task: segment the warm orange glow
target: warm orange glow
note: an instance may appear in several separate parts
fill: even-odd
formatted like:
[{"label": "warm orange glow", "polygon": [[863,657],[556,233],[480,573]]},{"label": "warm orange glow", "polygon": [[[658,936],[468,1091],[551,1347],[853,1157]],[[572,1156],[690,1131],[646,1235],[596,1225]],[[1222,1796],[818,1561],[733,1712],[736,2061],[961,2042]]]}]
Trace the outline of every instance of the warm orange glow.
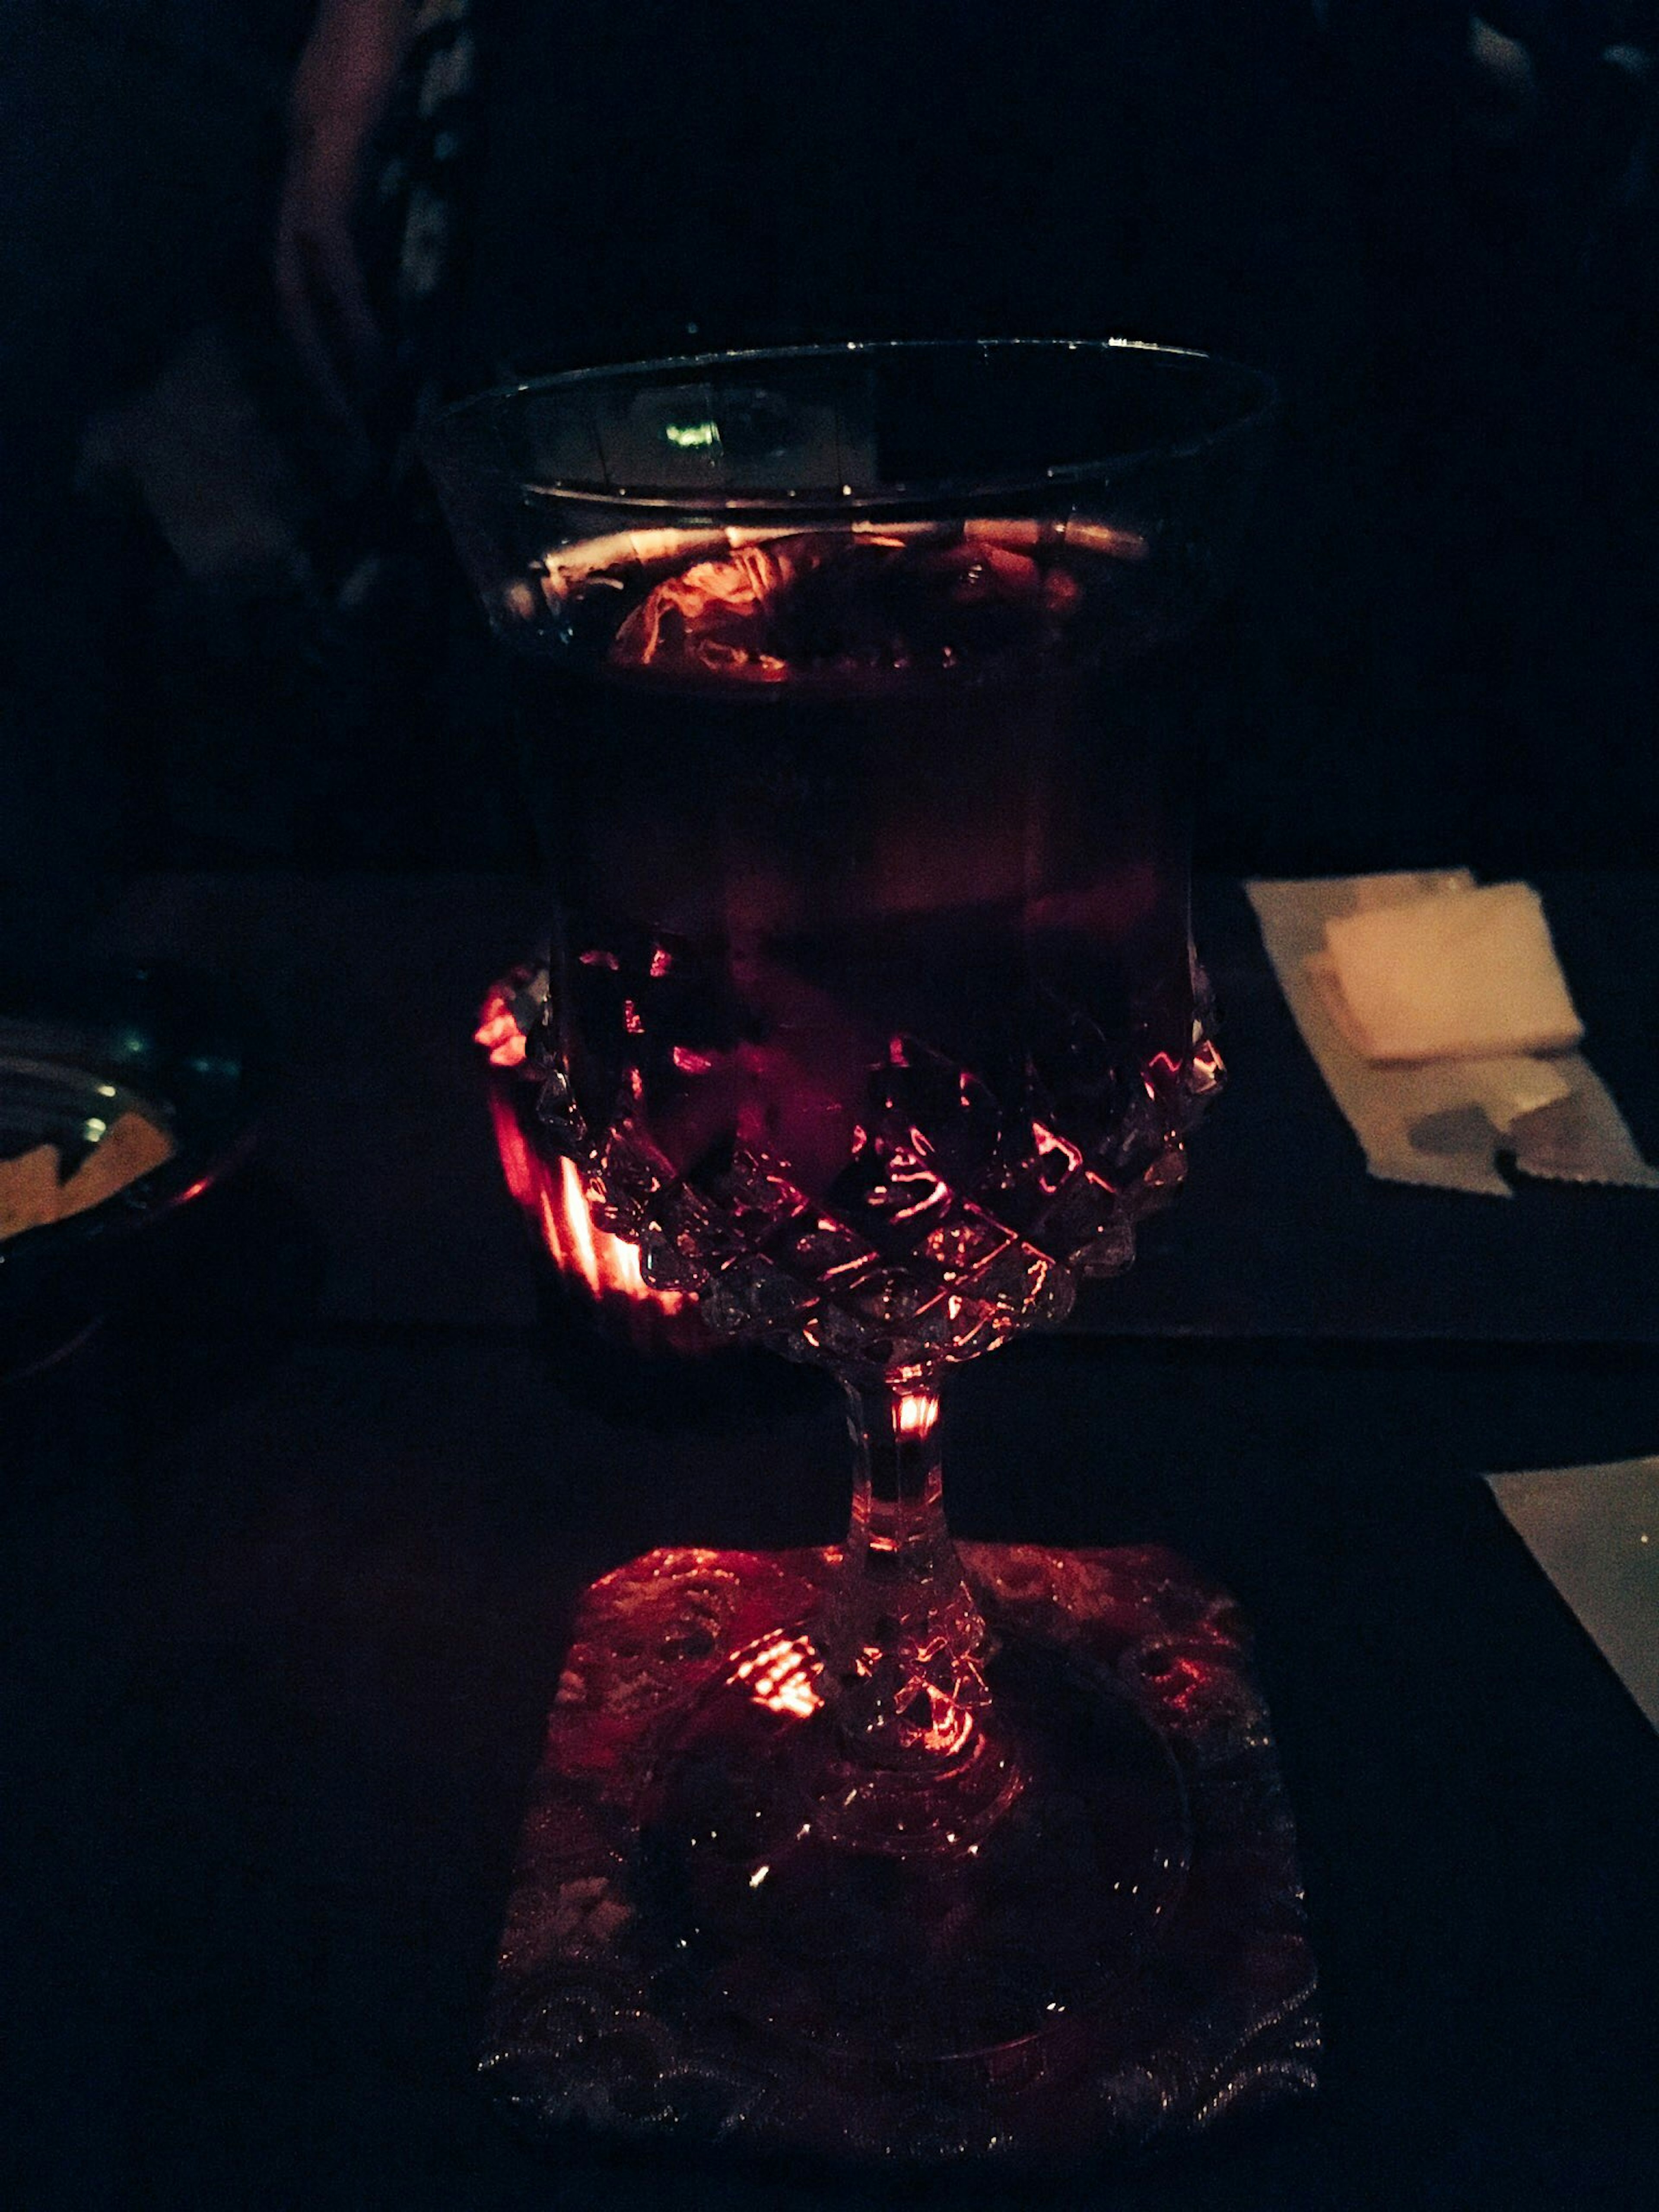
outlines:
[{"label": "warm orange glow", "polygon": [[494,1066],[510,1068],[520,1065],[526,1057],[526,1040],[502,993],[492,990],[482,1010],[478,1026],[475,1032],[475,1042],[487,1050]]},{"label": "warm orange glow", "polygon": [[935,1691],[929,1695],[933,1709],[931,1724],[923,1734],[922,1741],[927,1752],[949,1758],[963,1751],[975,1726],[971,1711]]},{"label": "warm orange glow", "polygon": [[[647,1353],[701,1354],[709,1347],[692,1294],[647,1281],[639,1246],[605,1230],[596,1220],[577,1164],[556,1151],[535,1119],[539,1085],[522,1065],[526,1039],[514,1009],[514,985],[526,971],[519,972],[490,991],[480,1012],[474,1038],[492,1060],[488,1094],[498,1154],[509,1193],[527,1218],[554,1268],[573,1297],[592,1306],[604,1330]],[[595,954],[596,963],[614,961],[614,955]]]},{"label": "warm orange glow", "polygon": [[490,1096],[491,1115],[503,1174],[512,1197],[522,1208],[533,1209],[536,1204],[538,1164],[534,1161],[510,1103],[500,1090],[492,1089]]},{"label": "warm orange glow", "polygon": [[1082,1155],[1079,1148],[1041,1122],[1034,1120],[1030,1126],[1038,1152],[1045,1163],[1045,1173],[1061,1176],[1069,1176],[1082,1164]]},{"label": "warm orange glow", "polygon": [[[563,1273],[579,1277],[597,1298],[609,1295],[655,1306],[665,1314],[677,1313],[687,1302],[684,1291],[656,1289],[645,1282],[637,1247],[596,1226],[578,1169],[569,1158],[560,1158],[556,1166],[530,1155],[515,1127],[513,1133],[526,1153],[535,1183],[534,1205],[548,1252]],[[501,1154],[510,1187],[514,1172],[505,1143]]]},{"label": "warm orange glow", "polygon": [[[566,1275],[579,1278],[595,1297],[615,1296],[673,1315],[687,1304],[685,1292],[655,1289],[644,1279],[638,1248],[597,1227],[577,1167],[568,1158],[545,1158],[527,1138],[515,1105],[512,1085],[492,1086],[489,1109],[504,1177],[513,1199],[535,1218],[541,1238],[555,1265]],[[485,1044],[487,1023],[481,1026],[477,1041]]]},{"label": "warm orange glow", "polygon": [[931,1433],[938,1419],[939,1404],[937,1397],[930,1393],[913,1392],[905,1394],[899,1399],[896,1418],[897,1432],[902,1436],[922,1437]]},{"label": "warm orange glow", "polygon": [[733,1668],[732,1680],[747,1685],[753,1701],[776,1714],[808,1720],[822,1707],[823,1700],[815,1685],[821,1667],[810,1646],[802,1639],[780,1636],[757,1646],[744,1656]]},{"label": "warm orange glow", "polygon": [[[578,1173],[570,1159],[562,1158],[558,1164],[559,1190],[556,1210],[563,1231],[568,1263],[597,1295],[603,1285],[591,1212]],[[544,1200],[544,1209],[554,1207],[551,1197]]]},{"label": "warm orange glow", "polygon": [[536,1193],[536,1201],[544,1242],[549,1253],[562,1272],[569,1273],[574,1269],[574,1258],[567,1245],[562,1218],[554,1204],[550,1192],[544,1187]]},{"label": "warm orange glow", "polygon": [[[912,1679],[899,1697],[900,1741],[932,1755],[953,1758],[965,1750],[976,1726],[970,1698],[975,1683],[982,1694],[983,1680],[970,1665],[967,1679],[959,1671],[954,1692],[925,1678],[923,1669],[940,1658],[944,1650],[943,1639],[935,1639],[904,1655],[912,1660]],[[888,1656],[878,1644],[865,1645],[855,1662],[856,1672],[868,1680],[885,1663]]]}]

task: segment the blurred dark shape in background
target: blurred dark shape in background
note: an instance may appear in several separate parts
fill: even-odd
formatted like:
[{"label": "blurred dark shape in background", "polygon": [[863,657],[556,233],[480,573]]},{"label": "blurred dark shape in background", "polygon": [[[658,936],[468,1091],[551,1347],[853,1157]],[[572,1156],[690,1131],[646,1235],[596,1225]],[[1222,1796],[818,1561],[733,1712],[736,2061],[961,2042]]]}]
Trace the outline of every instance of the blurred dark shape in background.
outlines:
[{"label": "blurred dark shape in background", "polygon": [[439,392],[582,362],[849,336],[1128,333],[1231,353],[1275,371],[1287,399],[1283,451],[1237,619],[1213,648],[1218,727],[1201,858],[1252,873],[1468,861],[1486,871],[1652,861],[1659,822],[1659,440],[1652,0],[1485,0],[1482,18],[1427,0],[1079,0],[1040,9],[854,0],[809,15],[753,0],[0,0],[0,459],[7,509],[0,580],[0,863],[8,875],[0,929],[45,941],[87,916],[111,872],[175,866],[520,866],[530,858],[500,692],[412,457],[413,425]]},{"label": "blurred dark shape in background", "polygon": [[83,5],[74,0],[4,0],[0,20],[0,707],[5,783],[0,793],[0,861],[15,888],[1,915],[12,936],[33,924],[45,940],[86,889],[87,858],[106,853],[117,825],[118,795],[108,740],[113,719],[102,653],[92,641],[124,620],[127,600],[122,573],[70,495],[76,440],[91,410],[128,392],[157,369],[185,327],[258,251],[283,84],[299,31],[275,4],[222,26],[210,9]]},{"label": "blurred dark shape in background", "polygon": [[[0,961],[24,959],[95,929],[98,892],[115,872],[147,866],[278,863],[323,868],[458,857],[432,827],[455,804],[448,764],[432,630],[465,606],[416,478],[408,442],[438,330],[454,325],[458,178],[465,173],[472,105],[464,0],[0,0]],[[315,185],[341,134],[346,159],[332,179],[379,343],[343,404],[325,404],[273,276],[298,175]],[[356,85],[338,65],[365,20],[392,32],[383,82]],[[308,276],[321,242],[299,220],[287,227]],[[318,320],[325,348],[342,337],[325,300]]]}]

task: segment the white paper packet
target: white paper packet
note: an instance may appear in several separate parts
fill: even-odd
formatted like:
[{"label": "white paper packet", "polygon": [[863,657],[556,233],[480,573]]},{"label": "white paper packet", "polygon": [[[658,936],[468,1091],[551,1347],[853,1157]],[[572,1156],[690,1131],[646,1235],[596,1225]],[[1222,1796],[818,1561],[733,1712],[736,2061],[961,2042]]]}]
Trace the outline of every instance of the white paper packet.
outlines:
[{"label": "white paper packet", "polygon": [[1363,1147],[1370,1172],[1381,1179],[1510,1198],[1513,1189],[1496,1164],[1498,1152],[1509,1153],[1522,1173],[1543,1179],[1659,1188],[1659,1174],[1643,1159],[1615,1103],[1582,1054],[1520,1054],[1405,1065],[1376,1065],[1364,1059],[1345,1037],[1314,967],[1326,952],[1325,923],[1334,916],[1474,887],[1471,872],[1461,869],[1344,878],[1248,882],[1245,885],[1278,980],[1312,1056]]}]

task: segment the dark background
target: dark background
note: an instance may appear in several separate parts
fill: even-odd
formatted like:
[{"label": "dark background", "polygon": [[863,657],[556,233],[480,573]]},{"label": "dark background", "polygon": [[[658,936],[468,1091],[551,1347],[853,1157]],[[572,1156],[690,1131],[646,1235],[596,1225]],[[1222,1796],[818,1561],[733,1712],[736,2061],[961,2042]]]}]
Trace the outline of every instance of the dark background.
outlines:
[{"label": "dark background", "polygon": [[[291,356],[267,277],[303,0],[0,0],[0,969],[88,934],[229,973],[283,1078],[256,1165],[198,1208],[79,1353],[0,1390],[7,2027],[0,2182],[27,2212],[100,2208],[901,2204],[908,2188],[636,2160],[590,2143],[533,2160],[492,2122],[471,2069],[520,1816],[572,1602],[591,1575],[655,1541],[816,1541],[845,1510],[844,1445],[822,1400],[725,1431],[646,1430],[550,1363],[466,1039],[480,981],[529,939],[535,902],[499,874],[471,910],[444,869],[519,870],[528,860],[505,714],[408,445],[420,404],[506,373],[684,347],[875,333],[1117,331],[1226,350],[1276,371],[1287,402],[1279,468],[1213,676],[1229,720],[1206,784],[1201,855],[1230,873],[1456,862],[1540,874],[1601,1066],[1655,1153],[1652,877],[1572,883],[1547,871],[1653,866],[1659,544],[1652,92],[1607,49],[1658,46],[1650,6],[1488,0],[1534,73],[1524,98],[1470,62],[1468,14],[1427,0],[1109,0],[1040,7],[485,1],[426,15],[363,180],[357,235],[389,362],[353,430],[329,423]],[[1154,1227],[1103,1341],[1034,1343],[966,1373],[949,1416],[953,1510],[964,1532],[1176,1542],[1237,1589],[1255,1623],[1302,1846],[1331,2039],[1321,2102],[1284,2130],[1020,2204],[1634,2209],[1651,2196],[1656,1782],[1652,1733],[1496,1513],[1482,1471],[1623,1457],[1653,1448],[1648,1194],[1533,1190],[1506,1206],[1366,1183],[1231,893],[1206,928],[1237,1086],[1196,1147],[1190,1200]],[[1010,2202],[933,2181],[920,2202]]]},{"label": "dark background", "polygon": [[1471,54],[1472,17],[1440,0],[1073,0],[1038,9],[851,0],[835,9],[475,0],[426,9],[363,176],[355,228],[386,355],[349,432],[316,405],[278,324],[267,273],[283,161],[289,75],[312,12],[307,0],[4,0],[0,454],[8,513],[0,594],[1,848],[10,933],[50,942],[126,870],[182,866],[517,866],[528,859],[502,707],[408,442],[420,406],[504,374],[664,350],[859,334],[1126,333],[1223,351],[1273,369],[1286,398],[1282,447],[1233,621],[1212,648],[1226,730],[1208,776],[1200,858],[1249,872],[1468,861],[1490,872],[1645,862],[1655,850],[1659,544],[1653,94],[1638,58],[1658,42],[1645,0],[1492,0],[1530,75],[1519,88]]}]

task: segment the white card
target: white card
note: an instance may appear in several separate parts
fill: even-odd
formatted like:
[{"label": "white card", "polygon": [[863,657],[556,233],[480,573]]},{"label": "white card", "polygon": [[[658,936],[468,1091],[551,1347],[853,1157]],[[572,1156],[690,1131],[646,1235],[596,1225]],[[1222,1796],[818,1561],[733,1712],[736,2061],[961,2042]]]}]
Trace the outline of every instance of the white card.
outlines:
[{"label": "white card", "polygon": [[1497,1474],[1487,1478],[1503,1511],[1655,1727],[1659,1729],[1659,1456],[1601,1465]]}]

